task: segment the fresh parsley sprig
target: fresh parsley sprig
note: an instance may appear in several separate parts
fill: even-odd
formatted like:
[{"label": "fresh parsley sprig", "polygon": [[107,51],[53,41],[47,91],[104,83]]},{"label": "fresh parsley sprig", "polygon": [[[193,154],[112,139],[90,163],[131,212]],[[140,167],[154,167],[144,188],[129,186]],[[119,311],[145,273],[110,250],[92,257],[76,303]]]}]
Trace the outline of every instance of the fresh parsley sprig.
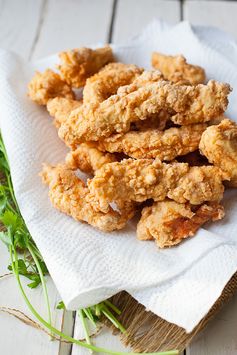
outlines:
[{"label": "fresh parsley sprig", "polygon": [[[30,234],[22,216],[14,194],[10,171],[10,167],[4,143],[1,134],[0,136],[0,205],[0,220],[4,228],[0,232],[0,239],[7,247],[10,253],[11,263],[8,268],[14,274],[21,293],[30,311],[43,326],[50,331],[52,335],[56,335],[65,340],[83,347],[95,352],[102,352],[113,355],[129,354],[96,347],[92,344],[85,319],[88,318],[95,326],[101,315],[103,315],[109,319],[115,327],[117,327],[123,334],[126,330],[116,318],[113,313],[120,315],[121,311],[108,300],[91,307],[81,309],[77,312],[81,319],[85,334],[86,342],[78,340],[63,333],[52,325],[52,320],[49,300],[45,276],[49,275],[49,272],[41,254],[33,240]],[[37,311],[31,303],[22,285],[20,275],[24,276],[31,281],[28,285],[30,288],[34,288],[41,284],[43,289],[43,292],[48,314],[47,322]],[[176,350],[172,351],[153,353],[155,355],[174,355],[180,353]],[[60,309],[65,308],[63,302],[60,302],[57,308]]]}]

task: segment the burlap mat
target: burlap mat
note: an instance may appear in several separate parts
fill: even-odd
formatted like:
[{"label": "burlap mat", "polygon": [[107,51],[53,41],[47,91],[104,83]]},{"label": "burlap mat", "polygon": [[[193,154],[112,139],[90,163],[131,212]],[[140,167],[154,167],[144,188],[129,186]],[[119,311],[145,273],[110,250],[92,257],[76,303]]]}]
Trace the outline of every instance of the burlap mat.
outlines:
[{"label": "burlap mat", "polygon": [[[162,351],[176,349],[180,351],[184,350],[192,340],[196,334],[200,332],[207,324],[231,298],[237,289],[237,274],[236,272],[227,284],[221,295],[212,308],[191,333],[187,334],[184,329],[166,321],[151,312],[147,312],[144,307],[135,300],[132,296],[125,292],[122,292],[112,297],[111,300],[122,312],[122,313],[119,319],[126,329],[126,335],[122,335],[121,339],[124,344],[131,347],[136,352],[149,352]],[[106,325],[116,332],[115,328],[113,327],[105,320]]]}]

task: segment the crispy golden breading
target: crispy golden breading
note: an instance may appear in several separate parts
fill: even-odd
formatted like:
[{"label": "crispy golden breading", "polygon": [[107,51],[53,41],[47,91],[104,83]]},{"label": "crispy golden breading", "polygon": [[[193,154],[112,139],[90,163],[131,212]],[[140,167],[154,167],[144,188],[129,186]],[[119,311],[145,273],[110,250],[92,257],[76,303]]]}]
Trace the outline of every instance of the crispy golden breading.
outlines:
[{"label": "crispy golden breading", "polygon": [[54,116],[54,124],[58,129],[62,124],[62,123],[66,121],[66,120],[69,116],[71,112],[77,108],[82,106],[82,100],[79,101],[60,97],[55,97],[57,98],[51,99],[47,102],[47,109],[49,113],[53,118]]},{"label": "crispy golden breading", "polygon": [[155,239],[156,243],[160,248],[169,247],[180,243],[184,239],[193,236],[200,227],[209,220],[215,221],[224,218],[224,209],[221,205],[214,203],[209,205],[205,204],[198,207],[197,211],[192,212],[190,204],[180,204],[170,200],[166,200],[162,202],[156,202],[150,207],[145,207],[142,211],[142,216],[137,227],[137,237],[141,240],[150,240]]},{"label": "crispy golden breading", "polygon": [[134,80],[131,84],[122,86],[118,89],[117,93],[121,96],[131,94],[131,93],[136,91],[146,85],[153,84],[164,80],[164,78],[162,74],[159,71],[155,70],[145,70],[147,71],[143,71],[143,73]]},{"label": "crispy golden breading", "polygon": [[124,134],[119,134],[113,135],[98,142],[99,149],[113,153],[116,152],[122,152],[128,156],[138,159],[141,158],[158,158],[162,160],[170,161],[174,159],[178,156],[187,154],[198,149],[199,144],[202,134],[206,128],[206,124],[195,124],[190,126],[175,127],[162,131],[152,129],[140,132],[135,131],[131,131]]},{"label": "crispy golden breading", "polygon": [[194,166],[190,168],[188,173],[180,178],[177,185],[173,189],[168,192],[168,197],[180,203],[184,203],[189,202],[194,205],[198,205],[204,202],[220,201],[222,199],[224,191],[224,187],[222,183],[224,180],[228,180],[228,176],[224,173],[218,167],[212,166]]},{"label": "crispy golden breading", "polygon": [[76,150],[73,150],[67,154],[66,159],[66,163],[68,167],[73,170],[79,169],[86,173],[93,174],[97,170],[101,168],[105,164],[117,161],[115,155],[110,153],[102,152],[96,148],[96,145],[91,143],[83,143],[78,146]]},{"label": "crispy golden breading", "polygon": [[121,200],[141,202],[151,198],[155,200],[164,200],[170,189],[176,187],[178,180],[188,172],[189,168],[187,164],[178,163],[170,164],[162,164],[160,160],[142,159],[137,160],[131,159],[127,159],[120,162],[111,163],[104,166],[100,169],[96,171],[94,178],[88,181],[88,185],[89,189],[99,202],[101,209],[106,211],[106,209],[111,202]]},{"label": "crispy golden breading", "polygon": [[184,56],[180,55],[174,56],[165,55],[157,52],[152,52],[152,66],[156,69],[160,70],[163,75],[165,79],[175,83],[186,82],[190,83],[192,85],[203,84],[206,78],[204,69],[199,66],[188,64]]},{"label": "crispy golden breading", "polygon": [[88,181],[88,186],[90,191],[95,197],[104,212],[111,202],[121,200],[142,202],[152,198],[156,201],[161,201],[168,197],[180,203],[184,203],[189,202],[195,206],[207,201],[219,201],[223,197],[224,187],[222,182],[226,177],[220,169],[213,166],[191,167],[187,164],[174,162],[170,164],[163,163],[159,160],[141,159],[135,160],[131,159],[127,159],[120,162],[111,163],[105,165],[100,169],[96,171],[94,178]]},{"label": "crispy golden breading", "polygon": [[132,64],[115,63],[111,63],[102,68],[98,73],[87,79],[86,84],[83,91],[83,102],[91,104],[96,103],[100,103],[108,98],[112,95],[116,94],[119,87],[130,84],[140,75],[142,74],[143,70],[137,66]]},{"label": "crispy golden breading", "polygon": [[74,99],[75,95],[71,88],[66,82],[61,79],[60,75],[56,73],[49,69],[42,73],[36,72],[34,76],[28,85],[28,95],[30,99],[40,105],[46,105],[49,100],[56,97],[61,97],[69,99]]},{"label": "crispy golden breading", "polygon": [[140,240],[157,240],[160,242],[164,238],[167,243],[167,239],[173,241],[174,237],[171,233],[171,228],[166,227],[166,223],[171,221],[175,221],[179,218],[187,219],[191,219],[194,215],[191,209],[191,205],[189,203],[183,204],[178,203],[168,199],[159,202],[155,202],[150,206],[144,207],[141,214],[141,218],[137,226],[137,238]]},{"label": "crispy golden breading", "polygon": [[206,156],[209,162],[220,168],[227,173],[230,178],[229,186],[237,187],[237,124],[229,119],[223,119],[219,125],[211,126],[203,133],[200,143],[200,150],[202,154]]},{"label": "crispy golden breading", "polygon": [[106,213],[96,210],[91,202],[93,197],[89,195],[89,191],[85,183],[76,176],[74,172],[62,165],[54,167],[48,165],[44,165],[43,170],[41,174],[43,182],[49,186],[49,196],[53,206],[62,212],[71,216],[78,221],[83,221],[103,231],[107,232],[123,228],[128,218],[125,214],[121,214],[114,210],[110,207]]},{"label": "crispy golden breading", "polygon": [[[157,113],[162,109],[166,110],[174,113],[171,119],[174,123],[186,125],[194,123],[205,122],[224,112],[228,103],[227,97],[230,91],[230,85],[211,81],[206,85],[189,86],[175,85],[168,82],[160,80],[160,81],[145,85],[134,91],[130,90],[130,86],[122,87],[118,91],[117,95],[114,95],[104,101],[96,108],[92,105],[87,105],[84,110],[78,109],[74,110],[65,124],[62,125],[59,131],[60,137],[69,144],[78,144],[84,141],[96,141],[109,136],[113,133],[124,133],[128,131],[132,122],[146,119],[149,115]],[[132,82],[131,87],[136,86]]]},{"label": "crispy golden breading", "polygon": [[109,63],[114,61],[114,59],[111,47],[106,46],[94,50],[92,49],[83,47],[83,48],[76,49],[65,52],[61,52],[59,55],[61,63],[58,67],[60,71],[62,78],[70,85],[76,88],[79,88],[85,85],[86,79],[100,70],[104,66]]}]

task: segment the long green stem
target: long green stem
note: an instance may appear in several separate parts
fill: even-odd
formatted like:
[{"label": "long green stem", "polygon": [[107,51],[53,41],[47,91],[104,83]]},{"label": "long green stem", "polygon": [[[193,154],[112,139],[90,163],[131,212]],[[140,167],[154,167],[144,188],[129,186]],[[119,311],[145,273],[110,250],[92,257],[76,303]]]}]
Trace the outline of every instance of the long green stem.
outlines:
[{"label": "long green stem", "polygon": [[121,311],[112,303],[108,300],[105,300],[104,303],[109,307],[116,313],[119,315],[121,314]]},{"label": "long green stem", "polygon": [[17,201],[16,200],[15,195],[13,189],[12,183],[10,175],[10,173],[6,172],[6,176],[9,188],[10,194],[18,213],[20,214],[20,212]]},{"label": "long green stem", "polygon": [[84,316],[83,311],[84,310],[80,309],[78,311],[79,316],[81,320],[82,325],[84,330],[85,337],[87,344],[90,344],[91,346],[91,342],[89,334],[88,327],[86,323],[85,317]]},{"label": "long green stem", "polygon": [[7,203],[7,207],[10,211],[11,209],[11,212],[15,213],[16,212],[9,202]]},{"label": "long green stem", "polygon": [[83,310],[88,319],[92,322],[92,323],[96,328],[96,323],[91,312],[90,307],[86,308],[83,308]]},{"label": "long green stem", "polygon": [[107,305],[103,305],[102,309],[102,313],[113,323],[115,327],[119,329],[122,333],[125,333],[126,331],[127,330],[123,327],[109,310],[106,306]]},{"label": "long green stem", "polygon": [[[44,325],[44,326],[55,334],[66,340],[70,342],[78,345],[85,348],[92,350],[96,352],[103,352],[112,355],[126,355],[129,353],[118,352],[111,350],[106,349],[97,347],[93,345],[90,345],[86,343],[73,338],[63,333],[49,324],[47,321],[45,321],[35,309],[30,302],[23,288],[20,278],[18,270],[18,261],[17,254],[15,249],[13,250],[11,245],[10,248],[10,256],[11,258],[13,271],[19,286],[20,290],[25,301],[28,307],[32,313],[40,323]],[[178,350],[171,350],[173,351],[162,352],[150,353],[145,354],[147,355],[177,355],[179,354]],[[134,355],[138,353],[136,353],[130,353],[130,355]],[[14,260],[15,258],[15,262],[14,264]]]},{"label": "long green stem", "polygon": [[52,319],[51,315],[50,304],[48,294],[48,292],[45,280],[41,267],[37,258],[30,244],[28,247],[28,248],[35,263],[39,273],[43,289],[44,296],[46,304],[48,315],[48,320],[50,325],[52,325]]},{"label": "long green stem", "polygon": [[39,258],[37,259],[43,260],[42,256],[38,250],[35,246],[30,240],[29,242],[29,246],[30,244],[31,248],[34,252],[34,254]]}]

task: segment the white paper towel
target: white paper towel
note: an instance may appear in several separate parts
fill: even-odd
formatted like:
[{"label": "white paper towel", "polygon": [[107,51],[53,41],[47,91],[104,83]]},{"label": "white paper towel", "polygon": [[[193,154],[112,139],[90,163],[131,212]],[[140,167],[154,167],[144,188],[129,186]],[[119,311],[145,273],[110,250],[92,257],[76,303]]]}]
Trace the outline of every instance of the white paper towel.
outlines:
[{"label": "white paper towel", "polygon": [[[191,331],[211,307],[221,293],[225,285],[237,269],[237,190],[229,190],[225,195],[224,203],[226,210],[226,218],[199,231],[196,236],[173,248],[166,250],[158,250],[155,243],[137,241],[136,236],[136,226],[131,222],[125,230],[107,234],[99,231],[86,224],[79,223],[55,210],[50,204],[47,187],[43,186],[38,175],[41,169],[42,162],[56,163],[64,160],[67,149],[60,140],[49,116],[44,107],[40,107],[30,101],[26,96],[27,84],[36,68],[42,70],[58,62],[57,55],[32,64],[25,62],[14,54],[0,50],[0,123],[10,162],[13,182],[16,195],[23,217],[48,266],[51,275],[67,307],[72,310],[94,304],[122,290],[126,290],[147,308],[165,319]],[[156,50],[169,54],[183,53],[189,61],[204,67],[209,78],[229,82],[233,88],[237,88],[237,45],[231,37],[218,30],[207,28],[192,28],[187,21],[171,27],[162,22],[154,21],[141,35],[121,46],[112,45],[117,59],[126,63],[133,63],[149,68],[151,51]],[[237,90],[230,95],[229,115],[233,120],[237,115]]]}]

